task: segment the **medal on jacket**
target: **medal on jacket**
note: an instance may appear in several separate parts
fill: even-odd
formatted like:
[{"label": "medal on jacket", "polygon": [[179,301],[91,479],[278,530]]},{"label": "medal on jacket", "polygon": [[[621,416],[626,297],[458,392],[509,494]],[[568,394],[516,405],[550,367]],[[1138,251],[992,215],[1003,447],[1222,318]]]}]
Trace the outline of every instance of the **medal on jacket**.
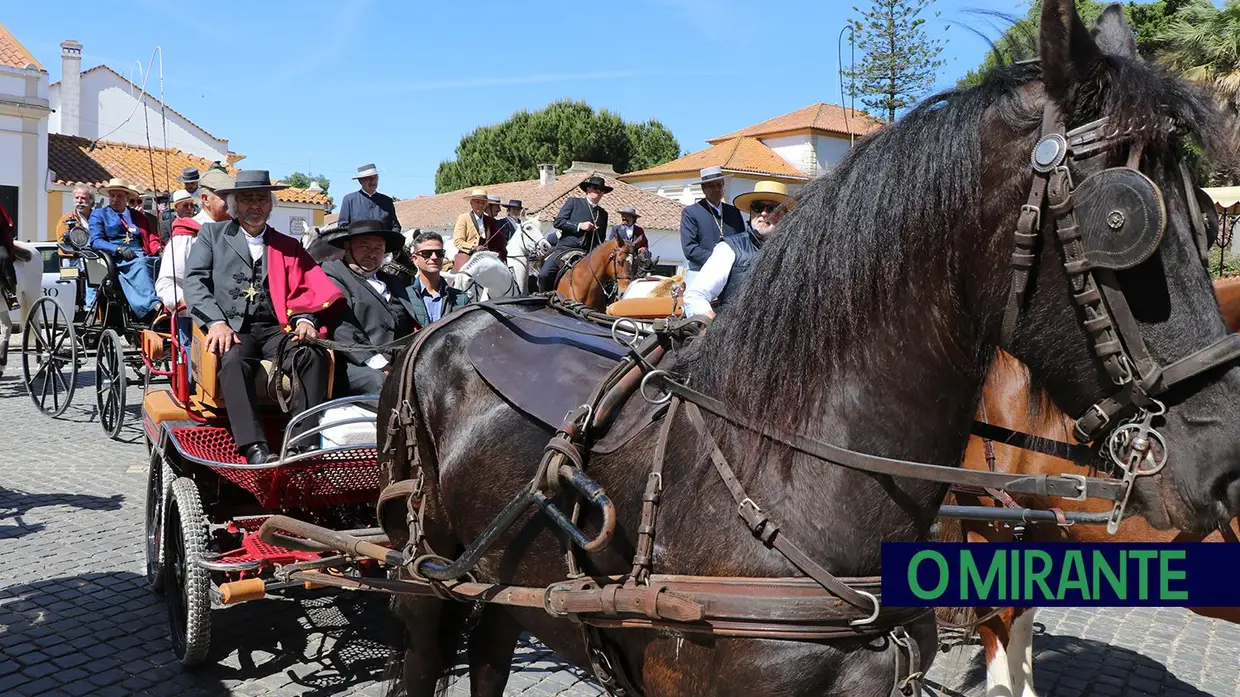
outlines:
[{"label": "medal on jacket", "polygon": [[130,244],[132,241],[132,235],[135,229],[133,226],[126,226],[126,234],[124,240],[125,244]]},{"label": "medal on jacket", "polygon": [[259,294],[259,289],[252,283],[242,292],[246,297],[248,302],[253,302]]}]

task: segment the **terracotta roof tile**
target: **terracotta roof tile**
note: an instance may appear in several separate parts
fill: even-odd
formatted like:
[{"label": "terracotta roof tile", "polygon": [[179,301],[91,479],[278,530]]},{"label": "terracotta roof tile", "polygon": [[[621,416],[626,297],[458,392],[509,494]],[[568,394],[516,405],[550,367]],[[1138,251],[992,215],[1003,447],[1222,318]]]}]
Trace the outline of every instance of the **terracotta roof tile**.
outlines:
[{"label": "terracotta roof tile", "polygon": [[47,72],[41,64],[16,38],[4,25],[0,23],[0,65],[24,69],[28,65],[33,64],[38,70]]},{"label": "terracotta roof tile", "polygon": [[[603,197],[601,205],[609,214],[609,220],[619,221],[618,208],[622,206],[633,206],[641,215],[640,224],[647,229],[678,230],[683,206],[679,203],[640,189],[617,179],[614,173],[588,171],[560,175],[553,183],[541,187],[538,179],[483,186],[488,194],[498,195],[505,204],[512,199],[522,200],[526,216],[536,216],[540,221],[551,222],[568,197],[581,194],[578,188],[580,182],[592,175],[601,176],[614,190]],[[440,229],[451,228],[460,214],[470,210],[465,198],[472,188],[396,201],[397,215],[404,229]],[[325,225],[334,222],[337,216],[331,214],[325,218]]]},{"label": "terracotta roof tile", "polygon": [[652,168],[619,175],[623,179],[647,175],[663,175],[696,174],[705,167],[720,166],[726,171],[749,173],[808,181],[809,177],[760,141],[751,137],[741,137],[727,141]]},{"label": "terracotta roof tile", "polygon": [[[144,92],[140,86],[133,83],[121,74],[106,65],[102,64],[81,73],[84,76],[90,73],[101,70],[105,70],[132,87],[135,93],[142,93],[155,104],[163,104],[160,100],[154,96]],[[163,105],[170,111],[201,130],[209,136],[218,140],[222,140],[213,135],[184,115],[169,106],[165,104]],[[56,86],[61,84],[61,80],[51,84],[51,86]],[[245,156],[240,156],[236,159],[241,159]]]},{"label": "terracotta roof tile", "polygon": [[[48,166],[55,174],[57,184],[69,186],[81,182],[97,186],[114,177],[124,178],[140,188],[150,191],[171,191],[182,187],[176,180],[184,168],[193,167],[204,173],[212,164],[207,159],[175,149],[145,148],[113,141],[97,141],[92,151],[90,139],[54,134],[48,134]],[[292,188],[277,192],[277,199],[287,203],[300,203],[328,206],[332,201],[327,195],[298,188]],[[236,174],[236,168],[228,167],[230,173]],[[152,177],[152,160],[154,165],[154,174]]]},{"label": "terracotta roof tile", "polygon": [[804,129],[820,130],[838,134],[863,136],[881,127],[882,123],[865,112],[847,109],[838,105],[820,102],[707,141],[712,144],[717,144],[734,138],[747,136],[756,137]]}]

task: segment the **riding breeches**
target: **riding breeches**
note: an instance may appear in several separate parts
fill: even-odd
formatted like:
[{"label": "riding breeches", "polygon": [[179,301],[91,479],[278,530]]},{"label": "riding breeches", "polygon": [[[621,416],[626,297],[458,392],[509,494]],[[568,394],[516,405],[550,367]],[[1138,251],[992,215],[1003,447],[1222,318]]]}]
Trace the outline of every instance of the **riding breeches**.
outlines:
[{"label": "riding breeches", "polygon": [[554,291],[557,277],[559,270],[559,259],[565,254],[574,250],[572,248],[554,249],[544,262],[538,274],[538,291],[543,292]]}]

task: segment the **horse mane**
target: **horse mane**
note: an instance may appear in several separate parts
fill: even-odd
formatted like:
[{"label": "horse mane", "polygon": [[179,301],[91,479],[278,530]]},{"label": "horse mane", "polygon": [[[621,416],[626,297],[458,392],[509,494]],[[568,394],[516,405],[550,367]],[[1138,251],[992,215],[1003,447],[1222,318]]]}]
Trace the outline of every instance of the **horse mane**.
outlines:
[{"label": "horse mane", "polygon": [[[966,242],[982,224],[982,116],[988,109],[1010,128],[1032,135],[1040,123],[1041,102],[1028,104],[1025,86],[1042,77],[1037,63],[995,68],[975,87],[950,90],[931,97],[898,120],[861,139],[836,166],[807,185],[749,271],[744,290],[711,325],[699,351],[689,358],[687,369],[740,413],[786,429],[803,428],[813,416],[821,387],[844,367],[845,358],[875,364],[898,347],[874,338],[893,336],[892,318],[905,315],[909,306],[926,307],[941,337],[950,337],[949,324],[968,311],[975,326],[987,319],[976,317],[977,308],[965,308],[956,288],[943,289],[941,274],[959,275]],[[1073,93],[1072,127],[1106,114],[1120,130],[1171,121],[1213,151],[1224,146],[1218,113],[1208,95],[1169,74],[1131,60],[1106,57],[1098,72]],[[965,356],[983,373],[993,354]],[[953,355],[966,347],[946,345],[939,348]],[[909,341],[932,341],[935,337],[907,335]]]}]

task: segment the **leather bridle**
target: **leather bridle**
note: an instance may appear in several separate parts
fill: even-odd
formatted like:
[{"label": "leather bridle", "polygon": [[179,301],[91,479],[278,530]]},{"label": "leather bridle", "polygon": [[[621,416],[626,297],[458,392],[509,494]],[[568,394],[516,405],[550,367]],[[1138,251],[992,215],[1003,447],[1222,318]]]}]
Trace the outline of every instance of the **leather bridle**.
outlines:
[{"label": "leather bridle", "polygon": [[[1012,258],[1013,276],[1001,331],[1002,345],[1010,345],[1027,293],[1031,271],[1036,261],[1035,246],[1041,237],[1050,237],[1052,226],[1064,258],[1064,265],[1084,330],[1091,339],[1091,348],[1117,389],[1091,406],[1077,419],[1074,435],[1079,442],[1098,444],[1121,470],[1125,494],[1115,502],[1107,530],[1115,533],[1136,476],[1156,474],[1167,464],[1166,440],[1150,426],[1153,418],[1166,412],[1158,398],[1172,388],[1240,358],[1240,335],[1230,334],[1171,364],[1161,365],[1149,355],[1137,322],[1114,273],[1147,260],[1160,244],[1167,217],[1159,187],[1137,170],[1145,144],[1142,131],[1108,131],[1108,120],[1104,118],[1065,132],[1062,116],[1054,102],[1048,101],[1043,114],[1041,136],[1032,154],[1033,185],[1019,215]],[[1142,194],[1136,211],[1106,200],[1105,225],[1118,231],[1131,222],[1128,217],[1142,217],[1152,227],[1121,254],[1122,259],[1113,263],[1104,262],[1108,252],[1091,247],[1077,214],[1081,204],[1073,195],[1080,187],[1074,183],[1069,163],[1102,156],[1127,143],[1127,166],[1101,172]],[[1198,252],[1208,243],[1208,231],[1186,166],[1180,165]]]}]

